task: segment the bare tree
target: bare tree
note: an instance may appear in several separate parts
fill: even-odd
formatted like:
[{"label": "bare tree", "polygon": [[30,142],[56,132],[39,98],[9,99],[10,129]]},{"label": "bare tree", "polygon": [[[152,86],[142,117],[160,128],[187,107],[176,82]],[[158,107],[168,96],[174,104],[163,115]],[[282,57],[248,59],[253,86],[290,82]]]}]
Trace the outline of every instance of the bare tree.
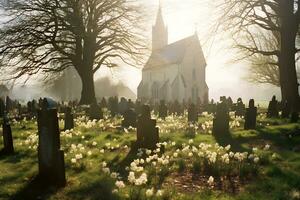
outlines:
[{"label": "bare tree", "polygon": [[[300,2],[297,0],[226,0],[218,6],[218,12],[223,13],[218,22],[218,28],[223,26],[223,30],[230,31],[235,42],[235,46],[244,54],[239,58],[242,59],[247,58],[254,59],[258,56],[266,57],[263,60],[268,62],[271,61],[268,66],[272,65],[273,66],[278,64],[280,79],[280,84],[283,96],[283,99],[287,100],[293,110],[299,110],[299,103],[298,84],[295,61],[296,61],[295,56],[298,50],[296,40],[299,29],[300,17]],[[268,40],[275,41],[273,49],[268,44]]]},{"label": "bare tree", "polygon": [[1,68],[10,71],[11,78],[16,79],[25,76],[30,76],[39,73],[54,73],[59,72],[71,66],[75,68],[81,78],[82,83],[81,104],[89,104],[95,102],[94,75],[102,66],[114,67],[121,63],[132,65],[137,64],[142,58],[144,46],[143,39],[139,31],[142,24],[141,8],[135,0],[25,0],[15,0],[6,10],[6,17],[10,19],[5,22],[0,32],[0,52]]}]

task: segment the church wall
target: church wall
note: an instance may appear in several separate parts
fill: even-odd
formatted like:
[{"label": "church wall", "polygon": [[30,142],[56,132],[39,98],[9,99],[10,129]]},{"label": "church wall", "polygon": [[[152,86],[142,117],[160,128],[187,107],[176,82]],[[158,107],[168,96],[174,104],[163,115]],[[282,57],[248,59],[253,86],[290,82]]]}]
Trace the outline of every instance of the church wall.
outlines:
[{"label": "church wall", "polygon": [[[156,82],[159,86],[160,89],[168,79],[170,85],[169,90],[171,90],[171,86],[172,82],[173,82],[177,75],[179,66],[177,65],[170,65],[170,66],[154,68],[145,70],[143,70],[142,76],[143,84],[148,84],[148,92],[144,91],[143,94],[147,93],[150,95],[144,98],[151,98],[152,96],[151,92],[152,93],[151,89],[153,84]],[[168,99],[164,99],[167,101],[172,99],[171,97],[171,91],[170,92],[170,93],[165,95],[159,95],[161,96],[157,99],[156,100],[158,101],[161,100],[164,96]]]},{"label": "church wall", "polygon": [[[183,60],[182,66],[180,70],[181,72],[184,76],[186,83],[187,88],[186,89],[186,94],[185,99],[186,101],[191,100],[196,103],[197,96],[201,98],[202,102],[206,92],[207,94],[205,75],[205,66],[206,64],[203,56],[201,56],[202,54],[201,49],[198,48],[196,44],[192,44],[186,53],[185,57]],[[194,97],[193,94],[193,87],[194,89]]]}]

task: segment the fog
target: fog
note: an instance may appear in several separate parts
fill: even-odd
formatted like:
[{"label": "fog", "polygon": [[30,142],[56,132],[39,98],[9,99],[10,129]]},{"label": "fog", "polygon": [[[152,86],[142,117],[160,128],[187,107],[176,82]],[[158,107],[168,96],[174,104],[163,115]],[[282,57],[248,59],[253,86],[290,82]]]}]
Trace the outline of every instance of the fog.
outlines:
[{"label": "fog", "polygon": [[[218,99],[222,95],[230,96],[234,99],[241,97],[245,99],[254,98],[259,101],[264,100],[269,100],[273,94],[280,95],[279,89],[268,85],[254,84],[246,82],[248,64],[244,62],[232,63],[231,61],[236,58],[235,53],[230,47],[230,37],[225,35],[221,39],[217,39],[212,42],[212,35],[210,35],[210,28],[214,20],[215,13],[214,4],[209,0],[161,0],[164,19],[168,26],[169,30],[169,43],[176,41],[191,35],[196,31],[199,36],[207,62],[207,81],[210,91],[210,98]],[[141,79],[141,71],[143,66],[130,67],[123,65],[121,67],[110,69],[103,68],[95,74],[95,80],[103,77],[107,77],[114,81],[120,81],[129,87],[135,93],[137,93],[137,87]],[[149,46],[151,43],[151,28],[154,23],[158,7],[158,0],[140,0],[143,4],[145,8],[145,17],[147,22],[146,27],[147,39]],[[23,87],[17,86],[14,88],[13,95],[19,98],[29,99],[41,95],[47,95],[35,81],[29,81],[29,86]]]}]

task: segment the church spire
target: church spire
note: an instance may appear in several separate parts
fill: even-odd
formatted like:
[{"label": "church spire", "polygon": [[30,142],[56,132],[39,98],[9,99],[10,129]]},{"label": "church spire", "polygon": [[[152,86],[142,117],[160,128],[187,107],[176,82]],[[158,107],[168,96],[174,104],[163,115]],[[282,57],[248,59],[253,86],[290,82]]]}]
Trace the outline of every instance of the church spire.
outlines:
[{"label": "church spire", "polygon": [[168,45],[168,30],[167,26],[165,26],[163,18],[162,11],[161,1],[159,1],[159,9],[158,11],[155,25],[153,26],[152,35],[152,49],[153,51],[161,49],[167,45]]}]

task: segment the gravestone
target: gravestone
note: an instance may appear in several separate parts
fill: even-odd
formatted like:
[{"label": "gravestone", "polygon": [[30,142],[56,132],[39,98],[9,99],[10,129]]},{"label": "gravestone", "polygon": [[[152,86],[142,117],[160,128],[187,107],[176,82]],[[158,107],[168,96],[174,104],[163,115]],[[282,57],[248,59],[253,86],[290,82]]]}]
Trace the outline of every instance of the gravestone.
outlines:
[{"label": "gravestone", "polygon": [[246,130],[255,129],[256,127],[257,108],[257,107],[254,106],[254,99],[251,99],[249,102],[249,108],[246,109],[245,120],[244,129]]},{"label": "gravestone", "polygon": [[142,108],[142,114],[138,117],[137,126],[137,139],[136,144],[137,148],[144,148],[153,150],[156,149],[156,144],[159,143],[159,130],[157,126],[156,128],[156,120],[151,119],[150,107],[147,105],[143,105]]},{"label": "gravestone", "polygon": [[23,113],[22,106],[19,102],[17,105],[18,115],[20,115],[20,117]]},{"label": "gravestone", "polygon": [[297,123],[299,120],[299,113],[297,112],[292,112],[291,119],[291,123]]},{"label": "gravestone", "polygon": [[103,119],[103,113],[101,107],[96,103],[94,103],[90,105],[89,112],[89,116],[90,120],[98,120]]},{"label": "gravestone", "polygon": [[227,99],[227,103],[229,110],[232,110],[233,106],[233,101],[231,97],[228,97]]},{"label": "gravestone", "polygon": [[284,118],[289,118],[291,110],[289,105],[287,101],[283,102],[282,103],[282,112],[281,117]]},{"label": "gravestone", "polygon": [[162,100],[160,101],[159,110],[159,117],[164,120],[165,120],[166,116],[167,118],[168,113],[168,109],[166,105],[164,100]]},{"label": "gravestone", "polygon": [[134,109],[135,107],[135,106],[134,102],[130,99],[128,101],[128,108],[130,109]]},{"label": "gravestone", "polygon": [[224,134],[228,134],[229,132],[229,120],[230,120],[228,108],[226,103],[224,102],[220,103],[219,103],[216,108],[216,112],[215,116],[213,120],[213,134],[217,136]]},{"label": "gravestone", "polygon": [[111,113],[112,118],[113,117],[118,114],[118,97],[110,97],[108,101],[108,107]]},{"label": "gravestone", "polygon": [[118,105],[118,114],[119,112],[122,116],[124,112],[128,110],[128,104],[127,100],[123,97],[122,97]]},{"label": "gravestone", "polygon": [[130,126],[132,127],[136,127],[136,125],[137,115],[133,109],[127,109],[129,110],[125,111],[123,115],[124,119],[122,122],[122,127],[129,128]]},{"label": "gravestone", "polygon": [[140,100],[136,100],[134,109],[138,117],[142,112],[142,104]]},{"label": "gravestone", "polygon": [[195,104],[192,103],[192,105],[191,103],[188,109],[188,122],[194,123],[198,121],[198,114]]},{"label": "gravestone", "polygon": [[184,110],[180,103],[176,100],[175,99],[173,106],[175,108],[173,108],[176,115],[180,116],[181,115],[184,113]]},{"label": "gravestone", "polygon": [[100,104],[101,108],[107,108],[107,103],[105,98],[103,97]]},{"label": "gravestone", "polygon": [[0,118],[3,118],[4,116],[5,110],[5,106],[4,102],[0,97]]},{"label": "gravestone", "polygon": [[64,122],[65,122],[64,130],[70,130],[74,128],[74,115],[73,115],[71,107],[65,107],[65,118]]},{"label": "gravestone", "polygon": [[10,154],[14,153],[13,139],[12,134],[11,125],[10,127],[9,121],[6,115],[3,117],[2,126],[2,130],[4,147],[1,151],[1,154]]},{"label": "gravestone", "polygon": [[43,183],[47,185],[64,186],[66,182],[65,174],[64,153],[60,148],[60,137],[59,126],[58,122],[57,109],[53,103],[53,102],[45,98],[43,102],[42,108],[37,110],[38,134],[39,138],[38,145],[39,176],[39,180]]},{"label": "gravestone", "polygon": [[278,105],[278,101],[276,100],[276,96],[273,96],[271,101],[269,103],[267,115],[268,118],[278,118],[279,116]]},{"label": "gravestone", "polygon": [[240,97],[239,99],[238,97],[237,103],[235,109],[235,116],[238,117],[243,117],[245,114],[245,105]]},{"label": "gravestone", "polygon": [[8,95],[6,98],[6,103],[5,101],[6,107],[6,111],[7,113],[11,111],[13,107],[13,102],[9,97]]}]

